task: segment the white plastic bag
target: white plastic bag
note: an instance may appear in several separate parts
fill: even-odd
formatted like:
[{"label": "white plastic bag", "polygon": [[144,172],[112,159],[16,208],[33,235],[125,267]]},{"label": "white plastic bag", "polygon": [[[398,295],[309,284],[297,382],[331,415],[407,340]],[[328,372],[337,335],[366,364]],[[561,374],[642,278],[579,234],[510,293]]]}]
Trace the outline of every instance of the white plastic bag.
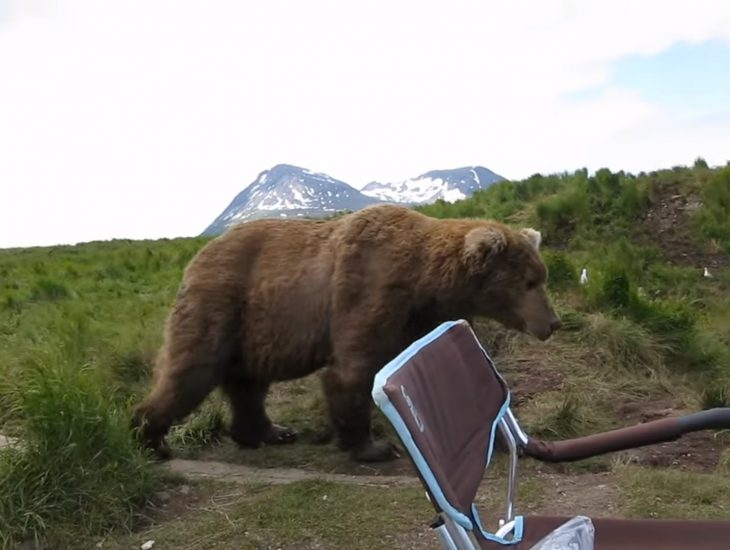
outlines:
[{"label": "white plastic bag", "polygon": [[585,516],[576,516],[558,527],[535,544],[530,550],[593,550],[594,546],[594,536],[595,530],[592,522],[590,518]]}]

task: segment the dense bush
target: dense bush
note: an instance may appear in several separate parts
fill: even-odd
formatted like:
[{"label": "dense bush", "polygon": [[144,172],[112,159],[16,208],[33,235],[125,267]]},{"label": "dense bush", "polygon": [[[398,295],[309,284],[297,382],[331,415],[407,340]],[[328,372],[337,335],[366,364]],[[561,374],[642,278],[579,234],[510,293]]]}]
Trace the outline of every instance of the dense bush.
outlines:
[{"label": "dense bush", "polygon": [[578,273],[575,267],[569,258],[567,254],[547,249],[543,253],[543,258],[548,269],[548,283],[551,289],[558,289],[565,288],[576,283],[578,279]]}]

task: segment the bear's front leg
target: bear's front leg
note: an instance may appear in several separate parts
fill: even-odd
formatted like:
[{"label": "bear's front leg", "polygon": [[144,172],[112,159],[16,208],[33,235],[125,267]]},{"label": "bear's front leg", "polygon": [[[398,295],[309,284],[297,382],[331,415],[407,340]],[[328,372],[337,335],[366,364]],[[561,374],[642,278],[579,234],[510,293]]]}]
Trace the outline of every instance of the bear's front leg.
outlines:
[{"label": "bear's front leg", "polygon": [[372,370],[368,365],[349,362],[346,366],[337,363],[327,368],[322,377],[322,382],[332,424],[336,432],[340,449],[349,451],[353,460],[363,462],[389,461],[400,457],[399,449],[394,443],[386,439],[373,439],[371,432],[371,390],[373,379]]}]

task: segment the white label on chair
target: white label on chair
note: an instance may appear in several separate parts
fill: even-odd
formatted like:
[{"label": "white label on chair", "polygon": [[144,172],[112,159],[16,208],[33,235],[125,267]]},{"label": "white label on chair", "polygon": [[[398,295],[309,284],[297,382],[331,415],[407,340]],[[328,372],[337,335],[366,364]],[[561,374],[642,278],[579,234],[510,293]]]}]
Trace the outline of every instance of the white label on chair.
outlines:
[{"label": "white label on chair", "polygon": [[401,385],[400,388],[401,392],[407,403],[411,413],[418,427],[420,432],[424,432],[424,425],[417,412],[415,408],[409,395],[408,396],[403,385]]}]

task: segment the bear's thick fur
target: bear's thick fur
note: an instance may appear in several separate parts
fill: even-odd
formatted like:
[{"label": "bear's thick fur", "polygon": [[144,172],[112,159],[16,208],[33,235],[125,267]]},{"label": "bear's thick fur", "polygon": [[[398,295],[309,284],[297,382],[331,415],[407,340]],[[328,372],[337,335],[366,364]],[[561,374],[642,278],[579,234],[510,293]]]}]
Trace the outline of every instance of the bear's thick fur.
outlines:
[{"label": "bear's thick fur", "polygon": [[292,442],[296,435],[288,428],[272,424],[265,411],[265,399],[270,383],[302,377],[324,367],[322,382],[330,416],[341,449],[349,449],[355,461],[384,460],[397,456],[396,447],[387,441],[373,440],[370,433],[371,387],[376,372],[413,341],[446,320],[484,316],[546,340],[560,324],[545,293],[546,268],[539,254],[540,234],[532,229],[515,230],[494,221],[459,219],[437,220],[400,205],[376,205],[330,220],[259,220],[237,225],[202,248],[187,267],[165,329],[165,341],[157,360],[154,389],[135,410],[134,421],[147,445],[165,457],[164,438],[172,424],[181,421],[198,406],[214,388],[221,385],[232,406],[231,436],[240,446]]}]

